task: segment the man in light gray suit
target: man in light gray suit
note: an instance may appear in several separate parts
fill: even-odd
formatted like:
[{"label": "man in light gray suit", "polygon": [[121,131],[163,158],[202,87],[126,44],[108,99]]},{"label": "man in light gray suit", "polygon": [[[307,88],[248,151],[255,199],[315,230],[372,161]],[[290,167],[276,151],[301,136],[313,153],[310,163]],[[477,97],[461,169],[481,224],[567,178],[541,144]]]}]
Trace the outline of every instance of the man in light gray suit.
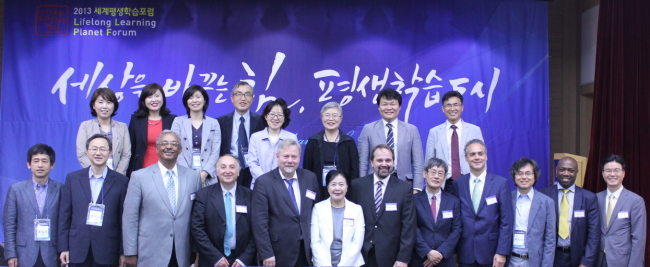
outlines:
[{"label": "man in light gray suit", "polygon": [[400,93],[393,89],[384,89],[379,92],[377,99],[378,109],[382,119],[365,125],[360,135],[358,145],[360,168],[360,175],[365,176],[373,173],[373,168],[369,168],[369,159],[372,148],[384,143],[393,149],[395,161],[394,162],[395,169],[399,179],[411,183],[414,190],[414,194],[420,191],[424,188],[423,168],[423,158],[422,144],[419,132],[416,126],[397,119],[401,108],[402,100]]},{"label": "man in light gray suit", "polygon": [[[43,144],[36,144],[29,149],[27,155],[27,166],[32,172],[32,178],[13,184],[9,189],[4,208],[3,222],[4,226],[5,250],[5,257],[10,267],[22,266],[51,267],[58,267],[57,242],[57,228],[60,192],[62,184],[49,178],[49,173],[55,166],[55,152],[51,147]],[[34,236],[37,229],[38,234]]]},{"label": "man in light gray suit", "polygon": [[608,155],[602,160],[601,167],[603,177],[607,185],[607,190],[598,193],[597,197],[601,213],[601,237],[596,266],[644,266],[644,259],[647,221],[645,204],[642,197],[624,188],[622,184],[625,177],[625,160],[619,155]]},{"label": "man in light gray suit", "polygon": [[476,139],[483,140],[481,129],[477,126],[464,121],[460,118],[464,109],[463,102],[463,95],[456,91],[449,91],[443,95],[441,108],[447,119],[445,122],[430,129],[427,140],[426,147],[425,159],[429,159],[434,157],[442,159],[448,164],[447,180],[443,187],[448,192],[453,193],[453,188],[452,181],[461,176],[470,172],[469,165],[462,153],[463,146],[470,140]]},{"label": "man in light gray suit", "polygon": [[129,184],[124,205],[123,218],[123,239],[125,260],[122,266],[129,267],[142,266],[177,266],[188,267],[193,261],[190,250],[190,224],[192,204],[195,192],[200,189],[201,185],[200,177],[198,172],[176,164],[181,148],[179,137],[172,131],[166,130],[161,133],[156,141],[159,162],[146,168],[133,172]]},{"label": "man in light gray suit", "polygon": [[510,171],[512,177],[518,189],[512,191],[512,198],[515,217],[513,239],[513,246],[509,264],[510,267],[524,267],[533,266],[552,267],[556,248],[556,216],[554,208],[554,203],[552,199],[533,188],[538,179],[540,172],[538,165],[534,160],[524,157],[514,162]]}]

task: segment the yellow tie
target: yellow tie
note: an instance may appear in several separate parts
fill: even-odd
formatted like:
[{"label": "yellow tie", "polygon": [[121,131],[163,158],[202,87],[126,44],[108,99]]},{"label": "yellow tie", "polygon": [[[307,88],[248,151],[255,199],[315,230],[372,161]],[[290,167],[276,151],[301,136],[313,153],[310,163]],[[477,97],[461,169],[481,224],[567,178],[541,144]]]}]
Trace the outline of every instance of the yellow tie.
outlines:
[{"label": "yellow tie", "polygon": [[570,228],[568,220],[569,210],[569,204],[567,196],[569,189],[562,189],[563,193],[564,193],[561,202],[560,206],[559,225],[559,229],[558,233],[561,238],[566,240],[569,236],[570,232],[569,228]]},{"label": "yellow tie", "polygon": [[607,206],[606,221],[606,227],[610,226],[609,225],[611,216],[613,212],[613,210],[616,204],[616,199],[614,195],[612,193],[610,196],[609,202]]}]

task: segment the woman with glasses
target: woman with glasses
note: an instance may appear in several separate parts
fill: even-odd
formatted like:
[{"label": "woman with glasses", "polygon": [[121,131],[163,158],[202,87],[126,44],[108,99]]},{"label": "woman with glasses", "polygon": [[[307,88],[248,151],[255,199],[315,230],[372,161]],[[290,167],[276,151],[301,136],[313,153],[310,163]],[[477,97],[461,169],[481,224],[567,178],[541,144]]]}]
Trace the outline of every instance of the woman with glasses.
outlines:
[{"label": "woman with glasses", "polygon": [[280,141],[287,139],[298,141],[296,135],[283,129],[289,125],[291,111],[287,106],[286,102],[280,97],[275,100],[268,103],[265,108],[262,115],[263,119],[263,124],[266,128],[253,134],[250,138],[249,147],[249,166],[253,178],[250,189],[254,189],[255,180],[260,176],[278,167],[276,156],[277,148]]},{"label": "woman with glasses", "polygon": [[337,170],[343,173],[347,180],[347,184],[351,186],[351,179],[359,178],[359,162],[357,146],[354,139],[344,133],[339,129],[343,116],[342,107],[336,102],[328,102],[321,109],[320,116],[324,129],[309,138],[304,153],[303,168],[314,172],[319,180],[322,195],[327,195],[327,189],[325,175],[332,170]]},{"label": "woman with glasses", "polygon": [[112,119],[112,117],[116,115],[119,105],[116,95],[110,88],[100,88],[95,90],[91,98],[90,104],[91,114],[96,118],[82,122],[79,128],[76,140],[76,152],[79,163],[85,168],[90,167],[90,160],[86,153],[86,142],[93,134],[101,134],[110,139],[113,145],[113,149],[107,163],[107,167],[124,175],[126,174],[131,155],[131,143],[128,130],[126,124]]},{"label": "woman with glasses", "polygon": [[138,108],[132,116],[128,127],[131,145],[131,158],[127,174],[129,177],[132,172],[149,166],[156,163],[158,159],[155,142],[158,136],[162,131],[171,129],[174,120],[176,115],[170,114],[170,110],[166,107],[166,98],[162,87],[156,83],[152,83],[145,86],[141,92],[139,97]]},{"label": "woman with glasses", "polygon": [[216,174],[216,163],[218,159],[221,141],[221,135],[220,126],[217,120],[205,115],[210,101],[207,93],[204,88],[198,85],[192,85],[183,93],[183,104],[186,110],[187,115],[180,116],[175,118],[171,130],[177,134],[181,143],[181,154],[178,158],[177,163],[182,166],[196,170],[200,173],[201,181],[202,185],[207,186],[218,182]]}]

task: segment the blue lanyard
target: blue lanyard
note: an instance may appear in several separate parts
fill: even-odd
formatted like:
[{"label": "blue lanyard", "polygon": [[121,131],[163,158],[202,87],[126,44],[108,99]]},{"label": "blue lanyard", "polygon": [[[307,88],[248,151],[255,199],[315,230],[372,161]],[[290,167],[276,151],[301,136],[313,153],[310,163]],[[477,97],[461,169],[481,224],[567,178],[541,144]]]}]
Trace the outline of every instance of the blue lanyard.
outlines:
[{"label": "blue lanyard", "polygon": [[[103,184],[102,182],[101,190],[102,200],[102,204],[104,204],[104,195]],[[94,201],[94,200],[92,196],[92,188],[91,191],[91,203],[96,204]],[[96,179],[96,181],[97,183],[99,178],[92,177]],[[106,179],[107,178],[104,178],[104,183]]]}]

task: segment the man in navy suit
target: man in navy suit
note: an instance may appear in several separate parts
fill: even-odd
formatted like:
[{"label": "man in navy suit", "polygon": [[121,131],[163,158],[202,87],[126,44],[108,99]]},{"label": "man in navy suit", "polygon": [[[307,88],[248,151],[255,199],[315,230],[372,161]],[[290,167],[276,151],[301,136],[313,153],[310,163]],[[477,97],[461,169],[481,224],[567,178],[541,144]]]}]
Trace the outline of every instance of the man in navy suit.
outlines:
[{"label": "man in navy suit", "polygon": [[554,261],[554,266],[571,267],[583,266],[590,267],[595,266],[600,240],[600,214],[597,196],[593,193],[579,187],[574,184],[578,173],[578,165],[574,158],[566,157],[559,160],[556,169],[557,185],[541,189],[540,192],[544,193],[554,200],[554,204],[558,220],[557,227],[558,231],[557,244],[557,248]]},{"label": "man in navy suit", "polygon": [[121,220],[128,183],[127,177],[108,168],[107,163],[112,150],[111,140],[102,134],[95,134],[86,141],[86,153],[91,162],[90,167],[69,173],[61,193],[59,212],[59,229],[58,233],[60,258],[62,264],[66,264],[70,267],[93,266],[117,266],[121,265],[122,245],[122,227]]},{"label": "man in navy suit", "polygon": [[465,157],[470,167],[470,173],[462,176],[454,182],[456,189],[455,195],[460,199],[463,231],[457,249],[460,266],[490,266],[503,267],[506,261],[506,257],[510,254],[513,235],[513,212],[509,181],[505,178],[494,174],[486,173],[487,150],[483,141],[479,139],[472,139],[465,146]]},{"label": "man in navy suit", "polygon": [[220,156],[228,154],[232,155],[238,158],[241,168],[240,176],[237,180],[238,183],[246,187],[250,187],[252,177],[245,158],[248,152],[248,145],[250,136],[256,132],[264,129],[260,115],[250,111],[250,108],[254,98],[254,89],[248,82],[240,81],[232,88],[230,99],[235,108],[235,111],[221,116],[217,118],[221,129],[221,139]]},{"label": "man in navy suit", "polygon": [[422,266],[427,267],[436,266],[455,267],[454,257],[454,252],[462,231],[460,211],[460,201],[450,193],[441,190],[441,186],[445,181],[448,166],[443,160],[436,158],[430,158],[426,163],[423,174],[426,182],[426,189],[422,192],[414,195],[414,200],[417,218],[417,228],[415,248],[410,266]]},{"label": "man in navy suit", "polygon": [[237,158],[231,155],[223,155],[218,161],[216,166],[219,183],[202,189],[197,192],[192,213],[191,232],[199,251],[199,267],[226,266],[254,266],[256,255],[254,240],[252,236],[252,223],[249,211],[251,206],[252,194],[250,189],[237,184],[240,167]]},{"label": "man in navy suit", "polygon": [[252,210],[253,228],[253,233],[259,256],[263,261],[263,266],[312,266],[312,258],[310,246],[311,242],[311,228],[312,207],[320,200],[318,183],[315,174],[307,170],[298,168],[300,161],[300,146],[295,140],[287,139],[280,142],[276,155],[278,167],[259,177],[256,181],[254,189]]}]

